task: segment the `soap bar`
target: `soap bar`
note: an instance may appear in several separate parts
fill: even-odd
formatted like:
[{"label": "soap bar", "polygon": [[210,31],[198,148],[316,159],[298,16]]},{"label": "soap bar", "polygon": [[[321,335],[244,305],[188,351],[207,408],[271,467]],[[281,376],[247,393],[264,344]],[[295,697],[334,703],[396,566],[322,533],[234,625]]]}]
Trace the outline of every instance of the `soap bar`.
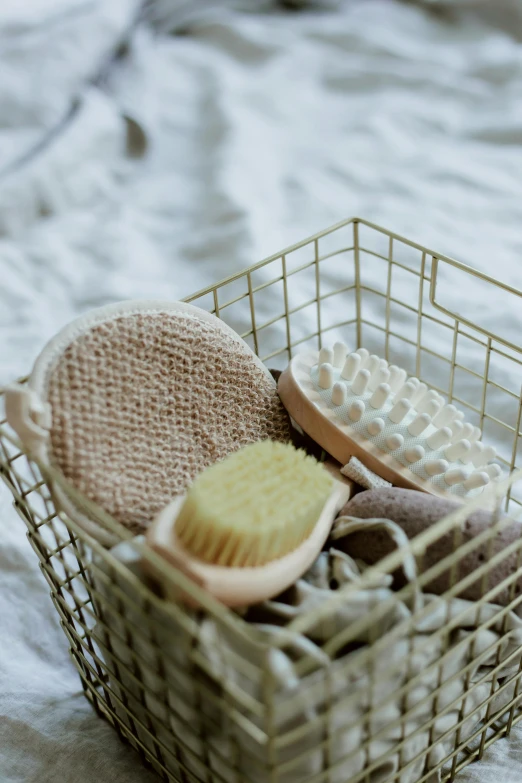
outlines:
[{"label": "soap bar", "polygon": [[[355,495],[342,509],[339,516],[350,516],[362,519],[384,518],[395,522],[406,534],[410,540],[461,506],[458,502],[413,490],[392,487],[368,490]],[[496,534],[493,541],[486,541],[460,559],[453,580],[455,584],[522,536],[522,524],[514,520]],[[389,538],[377,533],[360,531],[336,542],[336,546],[354,558],[358,558],[373,565],[392,552],[393,545]],[[419,565],[423,573],[454,552],[454,529],[429,545]],[[464,545],[488,528],[494,522],[493,513],[483,510],[473,511],[463,524],[460,545]],[[513,552],[492,568],[487,577],[486,592],[514,573],[517,567],[517,552]],[[449,568],[424,586],[424,592],[441,595],[451,586]],[[483,576],[476,580],[457,596],[470,600],[479,600],[484,593]],[[509,586],[495,596],[491,603],[505,605],[522,591],[522,576],[517,582],[514,595],[510,596]],[[402,571],[397,571],[394,576],[396,586],[401,587],[405,583]],[[522,605],[518,611],[522,613]]]}]

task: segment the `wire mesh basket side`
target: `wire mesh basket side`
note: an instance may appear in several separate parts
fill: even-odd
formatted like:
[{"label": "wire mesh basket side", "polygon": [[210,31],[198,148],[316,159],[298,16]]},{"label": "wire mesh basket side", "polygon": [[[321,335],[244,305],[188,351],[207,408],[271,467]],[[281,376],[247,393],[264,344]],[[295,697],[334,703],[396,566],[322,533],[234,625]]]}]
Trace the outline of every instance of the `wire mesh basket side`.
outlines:
[{"label": "wire mesh basket side", "polygon": [[[479,307],[483,323],[474,322],[461,311],[465,297],[461,294],[473,283],[486,302],[493,300],[500,308],[507,299],[514,313],[513,298],[522,304],[522,291],[457,261],[364,220],[357,218],[340,223],[218,284],[190,296],[187,300],[212,312],[234,327],[269,367],[283,369],[296,351],[341,339],[353,348],[363,346],[404,368],[464,410],[467,419],[483,430],[485,440],[498,447],[500,461],[510,472],[520,465],[522,406],[522,347],[513,341],[513,334],[497,333],[493,307],[488,318]],[[522,504],[522,498],[510,491],[506,501]]]},{"label": "wire mesh basket side", "polygon": [[[318,712],[301,726],[299,754],[277,767],[285,775],[321,750],[328,754],[328,766],[309,780],[394,781],[405,783],[434,780],[439,770],[443,780],[451,780],[458,770],[481,755],[494,738],[503,737],[522,716],[519,709],[522,656],[522,555],[521,522],[500,514],[511,482],[520,481],[520,474],[514,476],[489,499],[490,516],[479,535],[466,535],[470,509],[463,508],[411,542],[407,550],[397,551],[362,575],[359,581],[340,590],[335,601],[326,602],[317,612],[296,620],[288,630],[317,639],[322,627],[330,628],[321,647],[330,662],[326,671],[307,674],[311,659],[296,664],[296,674],[305,678],[302,682],[310,711],[315,704]],[[417,576],[398,589],[389,590],[385,580],[402,567],[408,554],[415,558]],[[444,558],[435,559],[430,549],[444,537],[451,540],[453,550]],[[298,708],[299,694],[276,708],[280,722]],[[297,733],[282,731],[273,741],[276,749],[297,743]],[[468,560],[471,554],[478,554],[479,567],[470,572]],[[347,614],[351,601],[361,612],[355,617]],[[474,584],[481,591],[479,600],[471,600]],[[510,530],[510,544],[498,537]],[[322,701],[325,692],[331,695],[327,704]],[[499,580],[499,567],[506,572]]]},{"label": "wire mesh basket side", "polygon": [[[472,541],[466,539],[467,510],[447,518],[412,542],[409,551],[418,576],[403,586],[391,585],[406,553],[394,553],[289,625],[286,634],[269,641],[232,613],[212,611],[200,616],[178,605],[166,605],[144,581],[132,546],[117,559],[93,541],[72,521],[56,513],[49,488],[34,464],[20,451],[5,422],[0,422],[0,472],[10,489],[47,582],[86,695],[94,706],[165,780],[247,783],[358,782],[429,783],[438,769],[447,781],[519,720],[521,664],[518,619],[522,535],[496,550],[495,539],[510,523],[500,515],[500,504],[516,516],[522,503],[518,476],[484,494],[480,503],[494,514],[491,525]],[[233,326],[271,368],[283,368],[296,349],[341,339],[353,346],[363,345],[399,364],[453,400],[499,445],[500,459],[511,470],[519,462],[521,405],[520,392],[511,382],[522,366],[521,349],[489,325],[478,325],[456,311],[443,285],[445,272],[478,276],[489,289],[520,297],[520,292],[366,221],[348,220],[189,298]],[[363,601],[361,614],[338,629],[340,606]],[[434,563],[429,561],[430,547],[451,536],[452,554]],[[470,576],[461,568],[472,552],[485,558]],[[468,367],[461,357],[462,345],[473,346],[474,367]],[[470,603],[465,596],[474,583],[480,587],[481,599]],[[508,572],[503,579],[489,582],[505,561]],[[474,387],[460,383],[461,374],[473,379]],[[437,594],[430,592],[437,579],[442,586]]]},{"label": "wire mesh basket side", "polygon": [[[150,586],[140,568],[140,558],[132,546],[122,543],[124,559],[118,559],[86,535],[76,523],[55,513],[51,496],[33,463],[8,438],[1,438],[1,470],[15,498],[15,506],[27,527],[29,541],[36,552],[69,645],[69,650],[87,698],[101,716],[110,722],[115,728],[166,781],[226,781],[237,762],[236,746],[239,740],[243,749],[241,780],[249,780],[248,766],[259,767],[262,763],[264,705],[252,697],[250,684],[262,679],[264,648],[243,635],[235,637],[230,627],[221,623],[219,617],[204,616],[175,604],[165,604]],[[222,643],[233,635],[235,645]]]}]

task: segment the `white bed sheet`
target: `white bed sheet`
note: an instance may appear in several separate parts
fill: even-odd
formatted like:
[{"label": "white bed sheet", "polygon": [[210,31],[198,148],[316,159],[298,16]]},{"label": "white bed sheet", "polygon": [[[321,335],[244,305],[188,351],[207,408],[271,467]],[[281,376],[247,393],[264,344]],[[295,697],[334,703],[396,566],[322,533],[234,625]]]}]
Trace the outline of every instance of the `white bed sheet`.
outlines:
[{"label": "white bed sheet", "polygon": [[[478,3],[448,3],[448,14],[436,15],[417,5],[385,0],[363,0],[336,4],[326,13],[216,14],[179,37],[153,33],[143,24],[136,31],[129,60],[114,73],[104,91],[92,88],[74,127],[44,160],[0,180],[0,383],[26,373],[44,341],[72,317],[94,306],[129,297],[179,298],[345,217],[357,213],[520,286],[522,246],[522,20],[516,3],[496,2],[497,13]],[[96,717],[82,695],[48,591],[4,486],[0,487],[0,780],[6,783],[86,783],[90,781],[141,783],[152,779],[107,725]],[[20,61],[20,120],[0,116],[0,132],[13,153],[21,139],[30,140],[55,117],[56,91],[46,104],[45,80],[30,114],[35,69],[28,68],[25,89],[22,64],[32,53],[29,45]],[[461,773],[466,783],[518,783],[522,778],[522,728],[487,752],[485,760]],[[473,317],[490,318],[517,342],[521,315],[514,298],[498,305],[472,280],[455,298]],[[105,3],[90,2],[92,33],[109,42],[133,15],[133,2],[117,6],[126,12],[104,18]],[[122,111],[141,122],[148,136],[148,155],[130,162],[122,154],[125,132]],[[72,95],[89,69],[77,63],[67,80],[59,57],[44,77]],[[38,219],[37,193],[52,214]],[[98,57],[102,50],[87,46],[81,56]],[[160,17],[167,20],[173,9],[164,1]],[[6,89],[5,71],[0,71],[0,95]],[[66,47],[64,57],[74,59],[74,47]]]}]

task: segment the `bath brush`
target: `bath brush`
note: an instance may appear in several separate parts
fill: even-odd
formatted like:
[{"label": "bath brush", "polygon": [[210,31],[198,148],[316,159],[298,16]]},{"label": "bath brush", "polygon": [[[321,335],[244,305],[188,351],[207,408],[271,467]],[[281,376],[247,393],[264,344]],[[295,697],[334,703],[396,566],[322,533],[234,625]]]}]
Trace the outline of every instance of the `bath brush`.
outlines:
[{"label": "bath brush", "polygon": [[[332,478],[329,472],[311,456],[289,444],[264,441],[247,446],[200,473],[183,498],[179,498],[162,511],[147,532],[147,541],[152,548],[228,606],[246,606],[270,598],[288,587],[310,567],[319,554],[331,528],[335,516],[351,494],[350,488]],[[166,593],[177,600],[189,597],[170,592],[166,579],[164,585]]]},{"label": "bath brush", "polygon": [[187,489],[200,471],[248,443],[266,439],[286,441],[291,438],[291,422],[277,395],[276,384],[268,370],[239,336],[221,320],[194,306],[177,302],[129,301],[94,310],[70,324],[51,340],[35,363],[27,386],[10,387],[6,395],[6,416],[28,450],[45,465],[49,465],[74,491],[67,493],[61,485],[53,487],[58,505],[104,543],[112,544],[116,537],[93,520],[81,506],[80,497],[85,497],[135,534],[144,531],[159,511]]},{"label": "bath brush", "polygon": [[279,378],[278,388],[281,400],[294,420],[335,459],[345,465],[353,455],[378,475],[397,486],[425,491],[437,495],[456,498],[477,495],[491,481],[499,480],[502,472],[499,466],[492,462],[496,454],[495,449],[482,443],[480,429],[465,421],[464,416],[453,404],[445,404],[442,396],[414,377],[408,378],[406,371],[361,348],[349,355],[346,345],[339,342],[332,347],[296,355]]}]

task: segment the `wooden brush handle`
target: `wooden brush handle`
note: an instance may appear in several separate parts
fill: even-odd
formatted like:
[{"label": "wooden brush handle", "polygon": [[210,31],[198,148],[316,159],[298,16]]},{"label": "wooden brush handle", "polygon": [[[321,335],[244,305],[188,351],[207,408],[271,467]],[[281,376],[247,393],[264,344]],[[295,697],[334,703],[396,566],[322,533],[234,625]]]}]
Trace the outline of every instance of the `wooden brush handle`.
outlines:
[{"label": "wooden brush handle", "polygon": [[[168,562],[182,571],[221,602],[230,607],[244,607],[258,603],[273,597],[289,587],[307,571],[319,554],[329,534],[336,515],[351,496],[352,485],[334,481],[334,487],[310,536],[296,549],[283,557],[259,567],[228,567],[212,565],[196,558],[184,549],[175,535],[176,519],[185,497],[178,497],[161,512],[147,532],[147,543]],[[195,599],[179,590],[149,563],[145,560],[144,564],[151,575],[162,582],[167,598],[197,606]]]}]

